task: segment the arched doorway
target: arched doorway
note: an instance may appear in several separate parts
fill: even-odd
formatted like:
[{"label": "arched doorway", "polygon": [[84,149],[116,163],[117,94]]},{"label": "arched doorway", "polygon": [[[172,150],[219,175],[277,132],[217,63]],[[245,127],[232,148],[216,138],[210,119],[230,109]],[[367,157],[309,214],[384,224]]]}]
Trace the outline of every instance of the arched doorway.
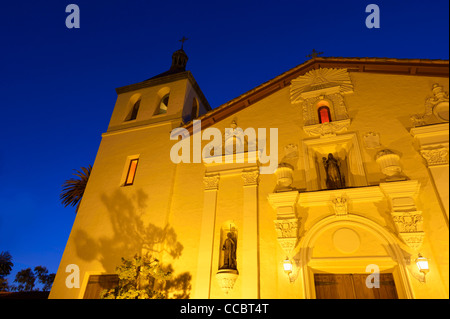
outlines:
[{"label": "arched doorway", "polygon": [[375,265],[381,274],[389,274],[395,283],[397,298],[406,299],[414,298],[405,263],[405,257],[394,234],[387,229],[367,218],[357,215],[349,214],[344,217],[332,216],[327,217],[314,224],[303,237],[299,245],[300,265],[299,279],[302,281],[304,297],[308,299],[316,298],[316,288],[315,275],[320,274],[346,275],[359,274],[371,275],[371,271],[368,272],[368,267]]}]

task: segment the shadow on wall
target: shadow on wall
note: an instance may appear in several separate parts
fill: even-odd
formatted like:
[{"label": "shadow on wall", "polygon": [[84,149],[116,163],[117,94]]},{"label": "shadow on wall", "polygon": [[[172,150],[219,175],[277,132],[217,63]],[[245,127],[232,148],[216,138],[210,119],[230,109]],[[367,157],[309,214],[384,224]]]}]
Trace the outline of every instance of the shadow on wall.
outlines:
[{"label": "shadow on wall", "polygon": [[[75,234],[75,239],[77,254],[80,258],[86,261],[98,260],[109,275],[115,273],[115,268],[121,264],[121,258],[130,258],[136,254],[147,252],[158,258],[163,254],[167,254],[174,260],[181,256],[183,249],[182,244],[177,240],[177,236],[173,228],[168,225],[162,228],[150,223],[144,223],[143,217],[149,213],[147,202],[149,196],[139,189],[134,196],[127,197],[119,189],[110,195],[102,194],[101,199],[106,208],[110,218],[110,224],[112,228],[111,235],[98,238],[92,236],[83,230],[78,230]],[[171,298],[189,298],[191,287],[191,273],[185,272],[177,275],[172,264],[161,263],[163,270],[172,272],[172,279],[167,281],[161,289]]]}]

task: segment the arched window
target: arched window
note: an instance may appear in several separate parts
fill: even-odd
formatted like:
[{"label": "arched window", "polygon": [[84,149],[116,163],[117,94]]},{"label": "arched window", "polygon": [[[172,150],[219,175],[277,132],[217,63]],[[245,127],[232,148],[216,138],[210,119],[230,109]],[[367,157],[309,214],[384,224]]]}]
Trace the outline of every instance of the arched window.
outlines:
[{"label": "arched window", "polygon": [[329,107],[324,105],[318,108],[318,113],[319,121],[320,123],[331,122],[331,116]]},{"label": "arched window", "polygon": [[132,109],[130,111],[126,119],[126,121],[135,120],[137,116],[139,110],[141,99],[138,99],[134,104]]},{"label": "arched window", "polygon": [[193,120],[198,117],[198,113],[199,107],[198,102],[196,98],[194,98],[193,101],[192,109],[191,114],[191,120]]},{"label": "arched window", "polygon": [[167,113],[167,109],[169,101],[169,94],[166,94],[161,100],[158,108],[156,112],[155,111],[155,115]]}]

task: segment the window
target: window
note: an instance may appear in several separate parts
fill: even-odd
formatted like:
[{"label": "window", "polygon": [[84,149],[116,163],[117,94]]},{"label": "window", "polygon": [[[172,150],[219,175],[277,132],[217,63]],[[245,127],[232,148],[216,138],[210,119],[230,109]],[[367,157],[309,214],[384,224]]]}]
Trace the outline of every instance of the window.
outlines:
[{"label": "window", "polygon": [[191,114],[191,120],[193,120],[198,117],[198,113],[199,107],[198,102],[196,98],[194,98],[193,101],[192,109]]},{"label": "window", "polygon": [[330,110],[328,106],[322,106],[318,108],[319,122],[322,123],[331,122],[331,119]]},{"label": "window", "polygon": [[156,112],[155,111],[155,115],[161,114],[165,114],[167,111],[169,100],[169,94],[166,94],[161,100],[158,108]]},{"label": "window", "polygon": [[139,98],[134,104],[132,109],[130,111],[126,119],[126,121],[136,120],[137,114],[139,110],[141,100]]},{"label": "window", "polygon": [[124,186],[132,185],[134,182],[138,161],[138,159],[132,159],[129,163],[128,169],[125,181]]}]

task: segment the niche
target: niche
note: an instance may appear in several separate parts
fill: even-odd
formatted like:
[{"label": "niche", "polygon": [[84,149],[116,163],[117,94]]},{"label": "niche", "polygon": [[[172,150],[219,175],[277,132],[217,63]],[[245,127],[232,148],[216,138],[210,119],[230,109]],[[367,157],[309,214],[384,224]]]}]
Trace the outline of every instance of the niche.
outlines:
[{"label": "niche", "polygon": [[[303,142],[304,162],[306,182],[308,191],[345,188],[350,187],[358,187],[367,186],[367,181],[358,141],[355,133],[332,137],[325,139],[321,138],[317,139],[305,140]],[[340,176],[335,175],[337,170],[332,168],[336,162]],[[328,175],[334,174],[331,183],[329,177],[327,180],[327,167],[329,170]]]},{"label": "niche", "polygon": [[237,260],[236,256],[238,239],[238,234],[236,226],[233,222],[228,222],[223,225],[221,229],[220,244],[220,252],[221,250],[219,261],[219,269],[228,269],[237,270]]},{"label": "niche", "polygon": [[126,117],[125,116],[125,121],[131,121],[136,119],[137,117],[141,101],[141,94],[134,94],[130,99],[127,106],[128,113]]},{"label": "niche", "polygon": [[216,278],[220,287],[226,295],[232,290],[237,279],[239,275],[237,268],[238,264],[237,258],[238,238],[238,231],[236,225],[232,221],[228,221],[223,224],[220,231],[219,262],[218,271],[216,274]]}]

